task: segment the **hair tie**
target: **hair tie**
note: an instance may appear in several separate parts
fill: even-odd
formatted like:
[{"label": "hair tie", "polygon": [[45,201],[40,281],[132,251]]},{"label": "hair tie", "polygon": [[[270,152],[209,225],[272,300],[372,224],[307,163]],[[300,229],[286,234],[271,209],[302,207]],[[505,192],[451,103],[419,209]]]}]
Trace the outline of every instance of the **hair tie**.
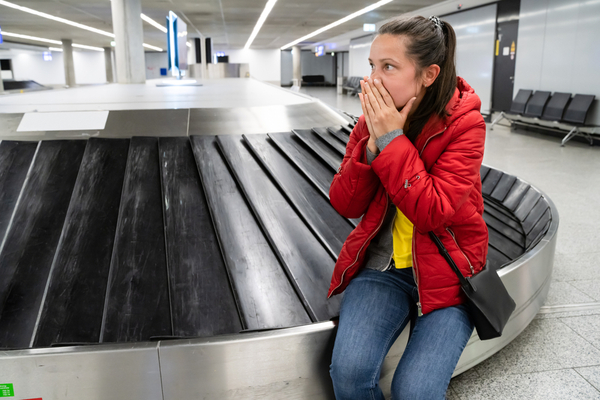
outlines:
[{"label": "hair tie", "polygon": [[433,22],[435,26],[441,30],[443,30],[443,23],[438,17],[434,16],[430,16],[428,19]]}]

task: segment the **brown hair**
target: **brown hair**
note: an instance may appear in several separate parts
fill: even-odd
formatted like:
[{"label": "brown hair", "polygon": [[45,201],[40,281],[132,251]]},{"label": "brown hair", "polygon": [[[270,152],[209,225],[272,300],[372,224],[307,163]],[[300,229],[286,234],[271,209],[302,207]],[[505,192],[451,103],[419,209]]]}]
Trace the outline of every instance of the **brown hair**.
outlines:
[{"label": "brown hair", "polygon": [[456,35],[450,24],[441,21],[435,17],[428,19],[421,16],[408,17],[399,17],[392,20],[380,27],[378,34],[388,34],[407,37],[407,56],[414,62],[418,75],[428,66],[435,64],[440,67],[440,73],[432,85],[426,88],[425,94],[417,109],[412,112],[408,131],[404,133],[413,142],[418,137],[428,120],[434,113],[443,118],[449,114],[444,109],[454,94],[457,83],[455,61]]}]

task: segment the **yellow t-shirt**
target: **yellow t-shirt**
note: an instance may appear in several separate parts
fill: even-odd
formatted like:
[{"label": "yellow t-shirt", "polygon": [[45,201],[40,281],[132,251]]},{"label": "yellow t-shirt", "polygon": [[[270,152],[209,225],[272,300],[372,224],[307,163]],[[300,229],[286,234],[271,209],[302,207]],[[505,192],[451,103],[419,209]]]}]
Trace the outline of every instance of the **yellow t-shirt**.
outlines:
[{"label": "yellow t-shirt", "polygon": [[396,268],[400,269],[412,267],[412,243],[413,225],[407,217],[397,208],[397,211],[392,230],[393,236],[393,256]]}]

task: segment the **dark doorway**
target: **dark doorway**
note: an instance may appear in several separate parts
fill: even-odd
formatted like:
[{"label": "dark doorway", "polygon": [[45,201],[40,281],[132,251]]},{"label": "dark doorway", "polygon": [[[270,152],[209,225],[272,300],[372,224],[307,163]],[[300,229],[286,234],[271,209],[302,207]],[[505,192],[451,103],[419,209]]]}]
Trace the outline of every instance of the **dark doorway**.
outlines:
[{"label": "dark doorway", "polygon": [[517,53],[518,53],[518,23],[520,7],[520,0],[503,0],[498,3],[498,15],[497,32],[494,65],[494,72],[492,102],[492,111],[508,111],[511,105],[514,86],[514,77]]}]

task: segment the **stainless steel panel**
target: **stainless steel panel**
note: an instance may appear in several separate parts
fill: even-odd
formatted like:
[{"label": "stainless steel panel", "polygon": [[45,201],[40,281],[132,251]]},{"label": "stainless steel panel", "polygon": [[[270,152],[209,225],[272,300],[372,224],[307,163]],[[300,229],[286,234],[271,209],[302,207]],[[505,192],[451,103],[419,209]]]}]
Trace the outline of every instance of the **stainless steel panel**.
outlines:
[{"label": "stainless steel panel", "polygon": [[334,339],[334,322],[324,322],[300,327],[275,331],[223,336],[215,338],[168,342],[163,342],[159,349],[165,399],[261,399],[321,399],[334,398],[328,371]]},{"label": "stainless steel panel", "polygon": [[131,344],[40,349],[0,352],[0,375],[2,383],[13,383],[15,399],[34,398],[42,398],[46,400],[107,400],[129,400],[133,399],[162,400],[162,395],[157,347],[157,343],[137,343]]}]

